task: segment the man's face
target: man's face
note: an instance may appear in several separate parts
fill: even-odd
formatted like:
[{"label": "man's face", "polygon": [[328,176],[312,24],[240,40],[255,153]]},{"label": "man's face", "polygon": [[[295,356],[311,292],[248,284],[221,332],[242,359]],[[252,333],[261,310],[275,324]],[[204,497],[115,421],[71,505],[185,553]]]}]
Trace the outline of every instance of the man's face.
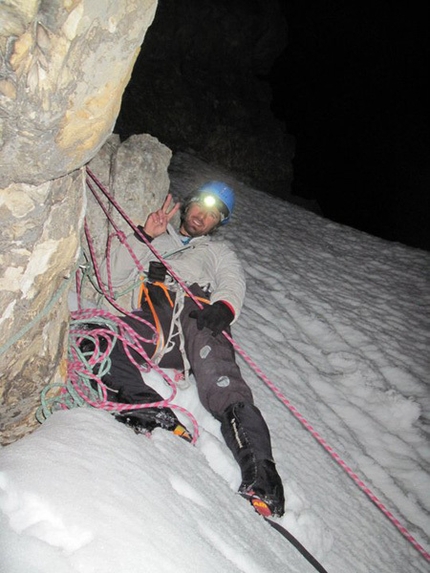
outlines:
[{"label": "man's face", "polygon": [[181,232],[191,237],[196,237],[209,234],[214,228],[218,226],[221,220],[221,214],[215,206],[209,207],[197,202],[192,202],[187,209],[181,227]]}]

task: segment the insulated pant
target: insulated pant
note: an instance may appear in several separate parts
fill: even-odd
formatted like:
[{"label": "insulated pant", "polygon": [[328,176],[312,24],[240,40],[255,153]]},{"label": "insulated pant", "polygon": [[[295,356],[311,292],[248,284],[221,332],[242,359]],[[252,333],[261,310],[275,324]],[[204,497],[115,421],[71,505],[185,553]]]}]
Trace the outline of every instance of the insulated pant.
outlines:
[{"label": "insulated pant", "polygon": [[[252,392],[242,377],[240,370],[236,363],[234,348],[223,334],[214,337],[209,329],[197,330],[197,320],[189,317],[189,313],[196,308],[196,303],[187,295],[184,300],[184,307],[180,315],[180,321],[184,338],[184,349],[197,385],[198,394],[202,405],[216,418],[220,420],[227,407],[239,402],[254,404]],[[156,391],[144,382],[141,371],[130,361],[125,352],[122,342],[118,340],[111,353],[111,368],[109,373],[103,377],[103,382],[109,387],[118,391],[118,401],[129,403],[143,403],[156,402],[164,400]],[[172,318],[172,308],[161,287],[154,285],[148,285],[148,289],[154,304],[165,337],[167,338]],[[150,358],[154,353],[156,346],[152,341],[154,334],[152,328],[133,317],[126,317],[122,319],[139,334],[152,342],[140,343]],[[159,363],[160,368],[172,368],[180,370],[184,368],[182,355],[178,345],[180,341],[175,331],[174,346],[169,352],[165,353]],[[140,310],[133,314],[153,324],[153,316],[149,305],[144,301]],[[196,296],[207,298],[207,294],[197,285],[193,285],[190,290]],[[142,362],[142,358],[133,353],[137,362]],[[174,301],[175,293],[170,293]]]}]

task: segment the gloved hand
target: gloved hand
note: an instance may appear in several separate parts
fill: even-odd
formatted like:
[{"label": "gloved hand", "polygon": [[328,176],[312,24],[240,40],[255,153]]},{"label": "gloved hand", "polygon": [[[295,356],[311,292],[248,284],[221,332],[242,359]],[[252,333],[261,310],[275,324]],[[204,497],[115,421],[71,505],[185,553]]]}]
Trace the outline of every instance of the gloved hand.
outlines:
[{"label": "gloved hand", "polygon": [[218,301],[210,305],[206,305],[203,309],[194,310],[190,312],[189,317],[197,319],[197,328],[201,330],[206,327],[212,330],[212,335],[216,336],[228,327],[234,318],[234,314],[227,304],[221,301]]}]

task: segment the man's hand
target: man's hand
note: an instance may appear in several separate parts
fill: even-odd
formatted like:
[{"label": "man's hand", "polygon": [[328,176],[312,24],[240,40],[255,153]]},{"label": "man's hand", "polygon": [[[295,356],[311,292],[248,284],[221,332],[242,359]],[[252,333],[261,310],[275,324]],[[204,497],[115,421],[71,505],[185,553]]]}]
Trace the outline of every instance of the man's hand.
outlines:
[{"label": "man's hand", "polygon": [[168,194],[161,208],[158,210],[149,214],[143,229],[148,236],[155,238],[166,232],[167,225],[180,208],[180,203],[177,203],[169,210],[172,200],[172,195]]},{"label": "man's hand", "polygon": [[234,317],[234,313],[227,304],[221,301],[218,301],[213,304],[206,306],[202,309],[190,311],[189,317],[197,319],[197,328],[201,330],[206,327],[212,330],[212,335],[217,336],[230,325]]}]

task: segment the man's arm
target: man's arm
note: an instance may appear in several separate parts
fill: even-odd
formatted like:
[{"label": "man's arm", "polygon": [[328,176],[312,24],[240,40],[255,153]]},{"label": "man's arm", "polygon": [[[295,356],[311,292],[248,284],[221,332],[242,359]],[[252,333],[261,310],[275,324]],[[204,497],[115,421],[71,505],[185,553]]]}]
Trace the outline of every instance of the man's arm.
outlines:
[{"label": "man's arm", "polygon": [[[121,287],[137,279],[138,275],[138,270],[135,262],[126,246],[121,243],[111,252],[110,261],[111,282],[114,289]],[[179,203],[174,204],[171,208],[172,200],[172,195],[168,194],[160,209],[149,214],[143,227],[140,227],[143,231],[148,240],[154,239],[166,232],[167,226],[180,207]],[[138,260],[143,264],[149,260],[150,252],[145,242],[135,234],[131,234],[126,239]],[[100,266],[101,277],[104,284],[108,286],[108,275],[107,262],[105,259]]]},{"label": "man's arm", "polygon": [[[138,274],[138,270],[134,261],[128,249],[123,243],[119,243],[110,253],[109,261],[110,277],[112,288],[117,289],[137,280]],[[145,242],[137,239],[135,234],[131,233],[126,239],[134,254],[144,266],[145,260],[151,254]],[[105,258],[100,265],[100,273],[103,283],[108,286],[108,262]]]},{"label": "man's arm", "polygon": [[211,304],[221,300],[226,303],[234,313],[233,323],[238,318],[243,304],[246,292],[246,280],[244,270],[241,262],[235,253],[227,243],[222,244],[218,243],[214,251],[215,261],[215,280],[212,286]]},{"label": "man's arm", "polygon": [[209,264],[214,264],[215,278],[211,295],[211,303],[205,306],[201,309],[192,310],[189,316],[197,320],[197,326],[199,330],[207,328],[212,331],[213,336],[217,336],[238,318],[242,307],[246,290],[245,276],[242,265],[234,252],[226,245],[222,245],[218,244],[216,248],[212,249]]}]

